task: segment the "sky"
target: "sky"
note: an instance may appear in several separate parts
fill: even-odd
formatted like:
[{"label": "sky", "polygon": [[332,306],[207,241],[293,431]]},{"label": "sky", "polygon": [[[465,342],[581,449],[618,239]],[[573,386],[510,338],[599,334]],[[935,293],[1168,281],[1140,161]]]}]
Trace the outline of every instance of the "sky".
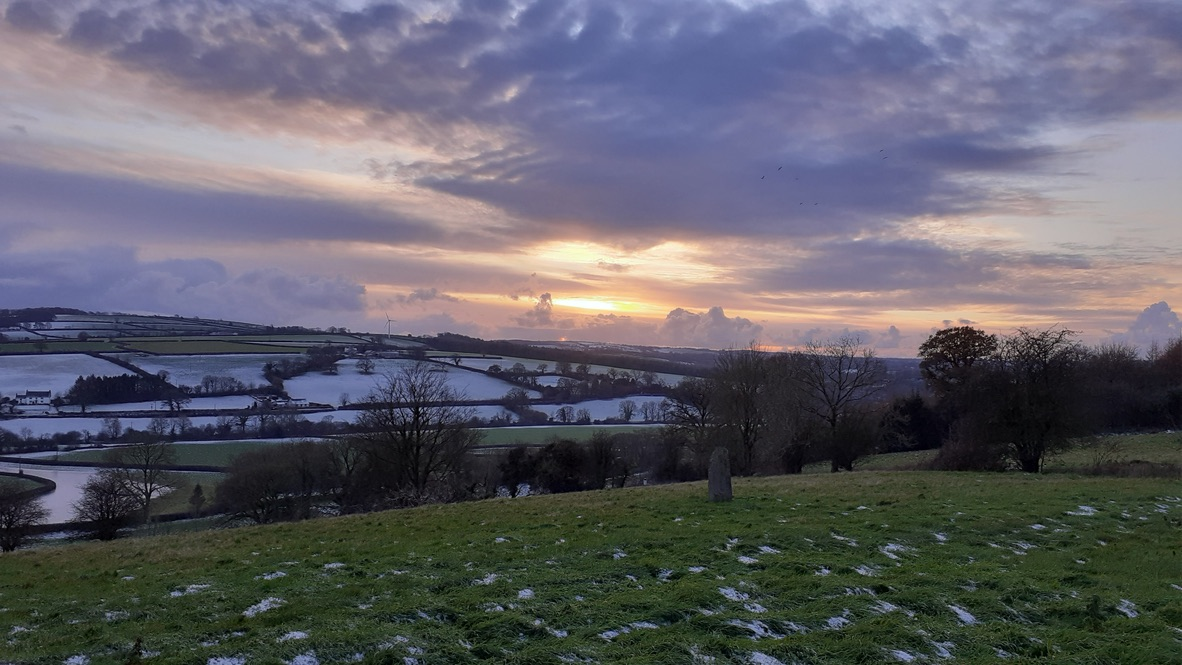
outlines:
[{"label": "sky", "polygon": [[239,0],[0,0],[0,307],[63,306],[95,311],[146,312],[353,330],[725,348],[757,343],[776,349],[853,334],[884,356],[909,356],[935,329],[966,324],[1004,335],[1019,327],[1070,327],[1087,343],[1166,341],[1182,333],[1173,305],[1182,303],[1182,8],[1177,1],[954,1],[488,0],[395,3]]}]

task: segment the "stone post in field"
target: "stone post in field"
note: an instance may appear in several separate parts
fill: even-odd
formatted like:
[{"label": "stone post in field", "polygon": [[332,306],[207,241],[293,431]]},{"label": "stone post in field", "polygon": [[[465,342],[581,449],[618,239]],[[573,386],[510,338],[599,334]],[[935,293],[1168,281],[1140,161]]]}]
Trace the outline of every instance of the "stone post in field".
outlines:
[{"label": "stone post in field", "polygon": [[708,479],[709,498],[711,502],[723,502],[732,500],[733,496],[728,450],[724,447],[717,447],[712,453],[709,466]]}]

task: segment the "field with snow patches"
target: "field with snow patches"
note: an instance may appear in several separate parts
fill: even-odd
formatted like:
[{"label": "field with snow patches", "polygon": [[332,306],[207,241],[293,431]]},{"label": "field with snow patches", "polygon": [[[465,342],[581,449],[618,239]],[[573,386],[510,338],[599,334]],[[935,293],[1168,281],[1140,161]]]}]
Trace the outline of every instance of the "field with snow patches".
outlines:
[{"label": "field with snow patches", "polygon": [[854,473],[738,480],[732,503],[710,504],[702,483],[459,504],[287,524],[46,548],[0,556],[0,632],[5,660],[33,663],[127,663],[138,636],[147,662],[164,664],[512,662],[779,663],[1001,662],[1046,659],[1061,662],[1175,662],[1182,651],[1182,572],[1177,551],[1182,509],[1176,482],[1010,474]]},{"label": "field with snow patches", "polygon": [[208,375],[232,377],[248,385],[266,385],[262,370],[266,362],[277,362],[283,359],[295,359],[302,358],[303,354],[225,354],[203,355],[139,356],[132,354],[121,354],[121,358],[152,374],[164,371],[168,372],[170,382],[176,385],[182,384],[199,387],[203,378]]},{"label": "field with snow patches", "polygon": [[39,354],[27,355],[0,356],[0,395],[12,397],[27,390],[49,390],[55,395],[67,392],[79,376],[93,375],[100,376],[116,376],[130,373],[125,369],[113,363],[82,354]]}]

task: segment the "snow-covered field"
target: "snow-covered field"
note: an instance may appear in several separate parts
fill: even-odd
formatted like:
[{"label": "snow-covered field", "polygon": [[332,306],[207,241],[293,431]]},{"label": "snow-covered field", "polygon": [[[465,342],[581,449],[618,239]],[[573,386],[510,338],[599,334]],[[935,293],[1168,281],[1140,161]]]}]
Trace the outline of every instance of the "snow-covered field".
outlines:
[{"label": "snow-covered field", "polygon": [[121,354],[121,358],[154,375],[163,370],[168,373],[169,381],[176,385],[183,384],[197,387],[205,376],[225,376],[234,378],[248,385],[265,385],[262,369],[265,363],[278,361],[284,359],[300,359],[303,354],[223,354],[207,355],[139,356],[132,354]]},{"label": "snow-covered field", "polygon": [[0,356],[0,395],[12,397],[27,390],[49,390],[55,395],[67,392],[79,376],[117,376],[130,373],[119,365],[82,354],[38,354],[26,355]]},{"label": "snow-covered field", "polygon": [[590,411],[592,420],[602,420],[620,417],[620,404],[626,400],[631,400],[636,406],[632,422],[642,422],[641,412],[642,404],[651,402],[659,405],[665,399],[660,396],[633,396],[627,398],[596,400],[592,400],[566,405],[539,405],[532,408],[548,414],[553,420],[555,412],[564,406],[569,406],[577,412],[583,409]]},{"label": "snow-covered field", "polygon": [[[346,359],[337,363],[338,374],[334,375],[311,373],[285,381],[284,385],[290,397],[306,399],[311,402],[335,405],[339,404],[341,395],[346,393],[352,403],[361,401],[380,384],[386,374],[394,374],[416,361],[387,359],[374,359],[375,371],[369,375],[362,374],[356,367],[356,359]],[[460,368],[434,364],[433,368],[445,373],[450,387],[459,394],[469,400],[485,400],[501,398],[516,385],[512,383]],[[532,398],[540,396],[536,391],[527,391]]]},{"label": "snow-covered field", "polygon": [[[249,396],[239,395],[212,397],[199,397],[193,398],[185,404],[185,409],[198,410],[211,410],[240,409],[252,406],[255,401]],[[123,411],[167,411],[167,405],[158,401],[145,401],[141,402],[94,405],[89,405],[85,408],[87,413],[101,413]],[[67,405],[60,408],[60,413],[81,413],[81,407],[73,405]]]}]

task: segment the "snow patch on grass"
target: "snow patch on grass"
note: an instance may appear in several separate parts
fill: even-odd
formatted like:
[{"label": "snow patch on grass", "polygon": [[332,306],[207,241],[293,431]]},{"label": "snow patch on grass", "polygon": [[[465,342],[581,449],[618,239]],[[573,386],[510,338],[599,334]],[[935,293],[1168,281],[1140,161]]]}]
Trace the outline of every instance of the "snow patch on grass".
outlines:
[{"label": "snow patch on grass", "polygon": [[286,603],[283,599],[272,597],[268,597],[256,604],[249,607],[241,613],[244,617],[251,618],[259,614],[281,606]]},{"label": "snow patch on grass", "polygon": [[783,639],[784,635],[776,632],[770,628],[767,624],[762,621],[757,620],[751,621],[744,621],[737,619],[733,619],[727,623],[733,626],[744,628],[748,630],[752,633],[751,640],[766,639]]},{"label": "snow patch on grass", "polygon": [[732,587],[720,587],[719,592],[729,600],[736,601],[744,601],[749,600],[750,596],[743,592],[739,591]]},{"label": "snow patch on grass", "polygon": [[963,624],[968,625],[974,625],[980,622],[969,612],[963,608],[955,605],[948,605],[947,607],[954,613]]},{"label": "snow patch on grass", "polygon": [[310,651],[303,654],[298,655],[289,661],[283,661],[288,665],[319,665],[319,661],[314,652]]},{"label": "snow patch on grass", "polygon": [[868,565],[860,565],[853,568],[854,571],[864,576],[872,577],[877,575],[879,570],[877,566],[866,564]]},{"label": "snow patch on grass", "polygon": [[783,662],[769,655],[759,652],[753,652],[749,657],[749,662],[753,665],[785,665]]},{"label": "snow patch on grass", "polygon": [[955,648],[955,644],[951,642],[936,642],[932,641],[930,643],[938,657],[944,659],[952,659],[953,655],[951,649]]},{"label": "snow patch on grass", "polygon": [[488,573],[482,578],[477,579],[473,581],[473,585],[490,585],[494,583],[499,577],[496,573]]},{"label": "snow patch on grass", "polygon": [[741,563],[748,565],[759,563],[758,559],[743,555],[745,556],[740,556],[736,559]]},{"label": "snow patch on grass", "polygon": [[63,665],[90,665],[90,659],[88,656],[79,654],[70,657],[63,661]]},{"label": "snow patch on grass", "polygon": [[277,642],[282,642],[306,639],[309,635],[303,631],[291,631],[278,638]]},{"label": "snow patch on grass", "polygon": [[518,599],[528,599],[533,598],[535,594],[532,589],[527,588],[519,591],[518,594]]},{"label": "snow patch on grass", "polygon": [[826,576],[830,575],[832,571],[827,567],[823,566],[813,573],[816,576]]},{"label": "snow patch on grass", "polygon": [[343,568],[346,564],[342,562],[332,562],[324,564],[323,568],[327,570]]},{"label": "snow patch on grass", "polygon": [[700,573],[705,571],[707,567],[701,566],[688,566],[688,571],[692,573]]},{"label": "snow patch on grass", "polygon": [[947,542],[947,534],[940,532],[933,532],[932,534],[938,543],[943,543]]},{"label": "snow patch on grass", "polygon": [[773,547],[766,545],[761,545],[759,548],[759,552],[763,554],[780,554],[781,551]]},{"label": "snow patch on grass", "polygon": [[904,650],[895,649],[887,651],[897,662],[913,662],[916,660],[916,656]]},{"label": "snow patch on grass", "polygon": [[850,609],[844,609],[842,615],[828,618],[826,621],[826,628],[830,630],[838,630],[852,623],[847,617],[850,613]]},{"label": "snow patch on grass", "polygon": [[1126,599],[1122,599],[1115,609],[1129,618],[1136,618],[1139,614],[1134,603]]},{"label": "snow patch on grass", "polygon": [[1075,511],[1066,511],[1064,514],[1076,516],[1093,516],[1098,512],[1096,508],[1085,505],[1080,505]]},{"label": "snow patch on grass", "polygon": [[182,597],[182,596],[194,594],[209,588],[210,584],[195,584],[187,586],[184,590],[174,590],[170,592],[170,597]]},{"label": "snow patch on grass", "polygon": [[232,657],[212,657],[207,660],[207,665],[246,665],[246,659],[238,656]]},{"label": "snow patch on grass", "polygon": [[281,578],[286,576],[286,572],[282,571],[273,571],[275,572],[266,573],[262,575],[254,577],[255,579],[272,580]]},{"label": "snow patch on grass", "polygon": [[834,533],[831,534],[833,538],[848,545],[852,547],[856,547],[859,545],[855,539],[839,535],[839,534]]},{"label": "snow patch on grass", "polygon": [[895,543],[889,543],[879,548],[879,552],[893,560],[900,560],[900,554],[904,554],[912,551],[913,549],[907,546]]}]

